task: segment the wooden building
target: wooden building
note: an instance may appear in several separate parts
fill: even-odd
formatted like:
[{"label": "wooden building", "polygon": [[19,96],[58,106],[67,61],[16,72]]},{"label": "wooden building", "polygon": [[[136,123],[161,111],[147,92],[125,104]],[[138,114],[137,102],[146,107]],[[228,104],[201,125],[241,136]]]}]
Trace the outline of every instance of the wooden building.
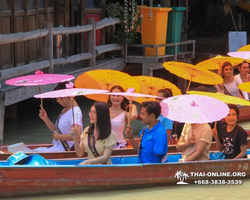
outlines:
[{"label": "wooden building", "polygon": [[[134,71],[139,69],[139,74],[152,75],[154,70],[157,76],[157,71],[162,70],[162,63],[171,60],[176,60],[186,62],[190,62],[195,55],[195,40],[187,41],[185,30],[182,39],[186,41],[180,43],[166,44],[164,46],[181,46],[182,51],[178,55],[176,50],[174,54],[161,56],[141,56],[128,54],[128,49],[126,45],[105,43],[105,29],[107,26],[114,25],[121,23],[120,19],[116,18],[105,18],[105,13],[99,6],[100,2],[105,4],[106,0],[0,0],[0,7],[0,82],[1,86],[0,91],[0,143],[3,143],[4,118],[6,113],[15,113],[17,103],[32,97],[40,92],[38,86],[21,87],[9,86],[5,84],[5,80],[18,76],[33,73],[37,70],[43,70],[48,73],[54,73],[71,74],[76,77],[85,71],[103,68],[121,70],[135,74]],[[185,91],[186,83],[183,79],[175,78],[169,76],[167,79],[172,81]],[[46,85],[42,87],[43,92],[51,91],[54,85]],[[115,57],[106,55],[111,52],[118,52]],[[10,111],[4,112],[7,105]],[[189,43],[192,48],[185,48]],[[158,44],[153,47],[158,48]],[[132,45],[131,48],[137,47]],[[145,48],[145,45],[140,46]]]},{"label": "wooden building", "polygon": [[[94,0],[96,1],[88,0],[1,0],[0,3],[0,34],[5,34],[31,31],[43,28],[43,22],[46,21],[52,22],[54,27],[62,26],[65,27],[69,27],[86,24],[89,17],[93,17],[99,22],[104,16],[103,10],[99,8],[98,9],[100,2],[105,2],[105,0]],[[5,44],[0,46],[0,69],[7,69],[36,61],[43,60],[44,56],[44,47],[42,39],[36,39],[25,42],[22,42],[14,44]],[[75,35],[64,36],[55,38],[54,48],[55,56],[58,56],[58,51],[60,57],[73,55],[82,52],[86,49],[86,34],[73,34]],[[97,33],[97,46],[105,42],[101,36],[101,32],[100,29]]]}]

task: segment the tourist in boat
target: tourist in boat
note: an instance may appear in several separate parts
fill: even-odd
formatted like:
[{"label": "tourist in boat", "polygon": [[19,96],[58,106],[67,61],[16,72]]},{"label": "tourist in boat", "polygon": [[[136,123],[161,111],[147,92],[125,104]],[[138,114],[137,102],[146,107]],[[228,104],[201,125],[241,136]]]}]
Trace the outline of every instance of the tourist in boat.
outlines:
[{"label": "tourist in boat", "polygon": [[[250,71],[249,63],[245,61],[242,62],[242,63],[238,65],[239,74],[237,75],[235,75],[235,79],[239,82],[245,83],[243,82],[249,82],[250,80],[249,70]],[[247,97],[247,100],[249,100],[250,94],[250,93],[249,93],[242,91],[243,94],[245,94],[243,95]]]},{"label": "tourist in boat", "polygon": [[143,124],[147,125],[139,132],[140,141],[138,145],[133,136],[133,131],[130,125],[127,125],[125,132],[131,143],[137,154],[138,152],[139,163],[161,163],[162,158],[166,155],[168,148],[167,134],[165,128],[158,119],[160,115],[161,111],[161,107],[159,103],[154,101],[147,101],[142,103],[140,107],[141,111],[140,117]]},{"label": "tourist in boat", "polygon": [[223,79],[223,83],[215,86],[218,91],[228,95],[234,96],[246,99],[248,99],[248,97],[245,92],[244,95],[241,90],[238,89],[238,85],[242,83],[241,81],[233,76],[233,67],[231,63],[229,62],[224,62],[220,67],[218,73]]},{"label": "tourist in boat", "polygon": [[[217,121],[215,124],[215,122],[207,123],[210,125],[211,129],[215,129],[215,127],[219,132],[221,129],[222,125],[221,121]],[[180,138],[183,128],[185,123],[177,123],[176,126],[176,130],[175,128],[178,138]],[[206,86],[201,85],[197,86],[194,90],[195,91],[208,92],[208,90]],[[212,140],[213,141],[215,141],[214,137]],[[215,126],[216,124],[216,127]]]},{"label": "tourist in boat", "polygon": [[[132,105],[130,116],[130,121],[132,121],[136,119],[138,115],[136,105],[132,104],[129,104],[129,100],[126,98],[122,96],[118,95],[109,95],[109,99],[108,99],[107,103],[109,107],[111,120],[111,125],[112,129],[116,134],[117,139],[117,143],[114,149],[126,148],[127,146],[127,142],[124,137],[124,133],[125,125],[128,121],[129,116],[128,107]],[[109,92],[125,92],[123,88],[122,87],[117,85],[117,86],[112,87]]]},{"label": "tourist in boat", "polygon": [[229,109],[229,114],[225,117],[226,125],[222,127],[221,131],[217,132],[216,130],[213,131],[213,135],[216,141],[216,145],[219,151],[223,152],[224,156],[225,154],[225,159],[247,158],[247,133],[242,127],[237,124],[237,121],[239,117],[239,108],[235,105],[230,104],[228,105]]},{"label": "tourist in boat", "polygon": [[114,131],[112,131],[111,127],[110,114],[109,109],[106,103],[102,102],[95,102],[91,108],[89,113],[90,121],[91,125],[85,128],[81,135],[79,141],[78,138],[79,133],[76,128],[77,127],[72,127],[71,132],[72,136],[73,136],[76,154],[78,157],[82,157],[86,149],[88,155],[88,159],[79,165],[94,164],[112,164],[110,159],[113,149],[116,144],[116,135]]},{"label": "tourist in boat", "polygon": [[[45,123],[49,129],[52,133],[53,139],[53,146],[48,148],[46,147],[40,147],[36,149],[34,149],[38,152],[49,152],[66,151],[70,151],[74,150],[74,144],[73,139],[70,133],[71,128],[73,124],[73,115],[74,117],[74,121],[80,132],[82,129],[82,113],[80,108],[75,100],[71,100],[71,97],[64,97],[62,98],[57,98],[57,103],[59,103],[63,108],[55,123],[52,122],[49,118],[45,110],[41,105],[39,116]],[[53,90],[57,90],[66,89],[66,87],[67,83],[63,82],[65,83],[59,83],[57,87]]]},{"label": "tourist in boat", "polygon": [[[175,123],[171,120],[167,118],[160,114],[160,117],[159,115],[158,120],[162,123],[166,130],[168,139],[168,144],[171,144],[172,139],[172,135],[173,123]],[[164,98],[168,98],[173,96],[172,91],[169,89],[160,89],[159,91],[158,89],[156,96],[162,97]],[[156,100],[159,104],[163,99],[161,98],[156,98]]]},{"label": "tourist in boat", "polygon": [[209,160],[209,153],[211,145],[212,139],[212,132],[211,128],[208,123],[198,124],[190,124],[186,123],[183,128],[180,139],[179,140],[177,144],[177,150],[182,152],[182,159],[180,159],[180,162],[190,161],[194,161]]}]

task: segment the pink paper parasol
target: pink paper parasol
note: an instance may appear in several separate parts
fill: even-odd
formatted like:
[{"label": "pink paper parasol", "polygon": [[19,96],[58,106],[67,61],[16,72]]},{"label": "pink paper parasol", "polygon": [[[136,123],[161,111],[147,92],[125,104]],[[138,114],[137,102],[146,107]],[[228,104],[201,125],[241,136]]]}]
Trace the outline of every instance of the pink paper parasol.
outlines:
[{"label": "pink paper parasol", "polygon": [[[108,92],[108,90],[91,89],[75,88],[71,88],[73,87],[73,83],[68,83],[66,87],[71,89],[65,89],[53,91],[36,95],[33,97],[38,98],[54,98],[67,97],[71,97],[84,95],[97,94],[102,94]],[[73,120],[73,124],[75,124],[74,121],[73,101],[73,98],[71,98],[72,102],[72,110]]]},{"label": "pink paper parasol", "polygon": [[161,108],[161,115],[166,118],[168,118],[169,108],[167,104],[162,102],[161,100],[160,104]]},{"label": "pink paper parasol", "polygon": [[69,97],[84,95],[97,94],[102,94],[108,92],[108,90],[91,89],[77,88],[74,88],[70,89],[65,89],[53,91],[36,95],[33,97],[38,98],[52,98]]},{"label": "pink paper parasol", "polygon": [[170,97],[162,101],[162,102],[167,104],[169,108],[169,111],[167,117],[168,118],[175,121],[186,123],[208,123],[221,120],[222,118],[226,117],[229,112],[229,109],[227,105],[221,101],[211,97],[198,95],[178,95],[180,96]]},{"label": "pink paper parasol", "polygon": [[75,78],[71,75],[55,74],[44,74],[41,70],[40,72],[39,70],[35,72],[35,75],[30,75],[18,77],[11,79],[7,80],[5,83],[9,85],[20,86],[34,86],[39,85],[54,84],[56,83],[69,81]]},{"label": "pink paper parasol", "polygon": [[250,60],[250,51],[240,51],[238,52],[231,52],[227,53],[229,56],[238,58],[247,59],[245,60]]}]

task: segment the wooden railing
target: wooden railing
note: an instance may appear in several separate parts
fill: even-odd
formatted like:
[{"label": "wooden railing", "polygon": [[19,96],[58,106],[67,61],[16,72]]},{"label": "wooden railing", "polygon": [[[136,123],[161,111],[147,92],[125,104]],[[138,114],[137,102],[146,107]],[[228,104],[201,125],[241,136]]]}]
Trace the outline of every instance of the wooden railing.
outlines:
[{"label": "wooden railing", "polygon": [[[106,52],[114,51],[123,49],[123,46],[116,44],[111,44],[96,46],[96,30],[104,28],[111,25],[120,24],[120,18],[105,18],[96,23],[94,18],[88,18],[88,24],[83,26],[67,27],[60,26],[53,28],[53,24],[50,22],[44,22],[44,29],[21,33],[7,34],[0,34],[0,44],[7,44],[26,41],[29,40],[41,38],[44,38],[45,52],[44,60],[42,61],[31,63],[24,65],[8,69],[0,70],[0,80],[8,79],[30,73],[36,70],[40,70],[45,69],[47,73],[54,73],[54,65],[62,64],[62,65],[79,61],[86,60],[88,67],[94,67],[96,63],[96,56]],[[81,33],[87,33],[87,52],[78,54],[65,58],[61,58],[53,59],[53,35],[65,35]]]}]

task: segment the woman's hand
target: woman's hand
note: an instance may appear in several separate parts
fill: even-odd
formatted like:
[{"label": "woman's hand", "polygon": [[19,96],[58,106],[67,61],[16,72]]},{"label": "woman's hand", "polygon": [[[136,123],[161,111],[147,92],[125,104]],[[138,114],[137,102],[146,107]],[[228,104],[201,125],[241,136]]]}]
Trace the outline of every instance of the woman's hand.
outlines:
[{"label": "woman's hand", "polygon": [[62,135],[56,132],[53,133],[53,138],[55,141],[60,140],[60,136]]},{"label": "woman's hand", "polygon": [[75,139],[78,139],[78,135],[76,126],[74,124],[71,128],[70,133],[75,141]]},{"label": "woman's hand", "polygon": [[212,137],[217,138],[215,137],[219,134],[218,133],[216,129],[212,129]]},{"label": "woman's hand", "polygon": [[126,129],[125,130],[125,134],[130,140],[133,136],[133,131],[130,125],[127,125]]},{"label": "woman's hand", "polygon": [[78,164],[81,165],[89,165],[90,164],[89,161],[90,160],[86,160]]},{"label": "woman's hand", "polygon": [[44,121],[48,119],[47,113],[43,107],[41,105],[41,109],[39,111],[39,117]]}]

